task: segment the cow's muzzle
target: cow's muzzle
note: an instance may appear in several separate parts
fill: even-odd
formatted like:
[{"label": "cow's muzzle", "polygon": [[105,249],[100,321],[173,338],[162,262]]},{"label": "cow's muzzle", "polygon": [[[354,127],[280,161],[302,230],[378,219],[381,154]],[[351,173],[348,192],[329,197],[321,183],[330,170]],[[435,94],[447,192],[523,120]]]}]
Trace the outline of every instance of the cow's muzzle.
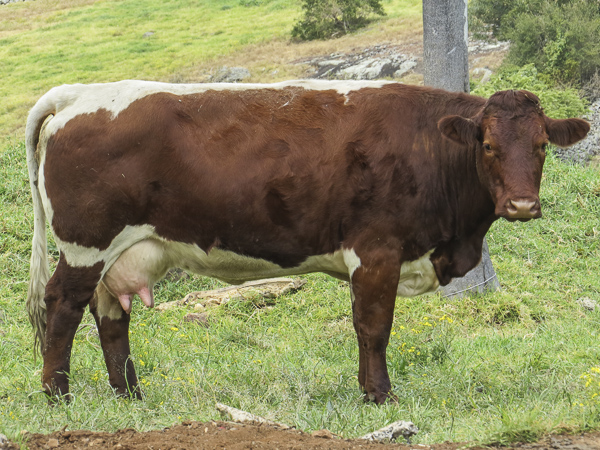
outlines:
[{"label": "cow's muzzle", "polygon": [[504,210],[499,215],[510,221],[518,220],[525,221],[532,219],[540,218],[542,215],[539,199],[531,200],[526,199],[514,200],[509,200],[506,202]]}]

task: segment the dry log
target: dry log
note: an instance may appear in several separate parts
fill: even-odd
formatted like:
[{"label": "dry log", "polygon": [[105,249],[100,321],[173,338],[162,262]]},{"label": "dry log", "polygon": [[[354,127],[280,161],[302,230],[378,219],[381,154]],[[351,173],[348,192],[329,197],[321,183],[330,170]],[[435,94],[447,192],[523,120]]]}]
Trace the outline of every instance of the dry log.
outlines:
[{"label": "dry log", "polygon": [[214,290],[202,291],[198,291],[190,293],[180,300],[160,304],[156,306],[157,310],[162,311],[181,306],[194,306],[195,309],[203,309],[208,306],[219,305],[226,303],[233,298],[242,298],[254,295],[259,295],[265,298],[276,298],[291,291],[297,290],[307,282],[301,279],[283,278],[272,278],[268,279],[247,282],[237,286],[231,286]]},{"label": "dry log", "polygon": [[240,423],[253,424],[263,424],[280,428],[281,429],[290,429],[294,428],[284,424],[273,422],[264,418],[255,415],[217,402],[216,407],[222,414],[230,417],[232,421]]}]

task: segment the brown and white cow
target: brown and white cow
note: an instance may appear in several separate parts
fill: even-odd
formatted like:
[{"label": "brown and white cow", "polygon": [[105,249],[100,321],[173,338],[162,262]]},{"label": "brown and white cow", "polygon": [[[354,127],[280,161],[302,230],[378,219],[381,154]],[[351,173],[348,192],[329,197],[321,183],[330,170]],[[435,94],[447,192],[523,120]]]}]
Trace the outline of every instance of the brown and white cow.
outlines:
[{"label": "brown and white cow", "polygon": [[[535,94],[524,91],[502,91],[487,99],[458,93],[387,82],[297,81],[266,85],[222,84],[177,85],[138,81],[125,81],[108,84],[60,86],[47,92],[32,109],[27,124],[27,151],[35,217],[28,309],[44,357],[42,385],[50,396],[67,394],[70,353],[74,336],[85,307],[89,305],[98,327],[111,385],[119,395],[141,396],[129,349],[128,332],[132,298],[137,293],[148,307],[153,305],[152,286],[173,266],[234,283],[260,278],[320,271],[351,282],[353,319],[359,346],[359,382],[368,399],[382,404],[392,393],[385,361],[396,295],[411,296],[431,291],[472,269],[480,260],[483,237],[497,217],[523,221],[542,216],[538,194],[547,144],[571,145],[585,136],[590,126],[581,119],[552,120],[545,115]],[[45,225],[46,217],[61,255],[53,276],[48,270]]]}]

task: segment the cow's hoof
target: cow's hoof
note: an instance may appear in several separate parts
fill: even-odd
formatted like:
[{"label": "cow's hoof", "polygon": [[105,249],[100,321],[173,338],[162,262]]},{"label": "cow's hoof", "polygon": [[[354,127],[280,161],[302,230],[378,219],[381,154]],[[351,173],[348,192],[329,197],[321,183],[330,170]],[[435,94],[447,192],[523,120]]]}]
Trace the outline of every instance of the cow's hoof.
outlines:
[{"label": "cow's hoof", "polygon": [[55,406],[61,403],[70,403],[74,398],[71,393],[61,394],[55,393],[51,391],[47,390],[41,391],[46,395],[48,404],[50,406]]},{"label": "cow's hoof", "polygon": [[42,392],[47,396],[49,406],[55,405],[59,403],[67,403],[71,402],[74,398],[69,392],[69,388],[68,384],[64,384],[60,385],[53,380],[49,383],[44,383],[42,388]]},{"label": "cow's hoof", "polygon": [[373,402],[376,404],[382,404],[386,403],[398,404],[398,397],[391,392],[387,393],[366,393],[364,399],[365,402]]},{"label": "cow's hoof", "polygon": [[143,400],[144,393],[140,388],[136,386],[135,388],[131,389],[120,389],[114,388],[115,395],[119,398],[137,400]]}]

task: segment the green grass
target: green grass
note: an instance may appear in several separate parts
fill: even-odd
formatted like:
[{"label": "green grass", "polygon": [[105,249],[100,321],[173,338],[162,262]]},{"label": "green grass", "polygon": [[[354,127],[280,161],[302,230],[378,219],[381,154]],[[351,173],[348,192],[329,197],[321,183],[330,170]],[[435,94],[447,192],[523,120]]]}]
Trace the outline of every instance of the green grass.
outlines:
[{"label": "green grass", "polygon": [[[167,80],[171,74],[191,64],[220,57],[249,44],[286,36],[299,12],[292,0],[272,0],[259,7],[243,7],[237,0],[183,1],[114,0],[101,2],[55,13],[49,23],[45,19],[35,29],[22,32],[7,32],[8,36],[0,38],[0,71],[3,75],[0,87],[0,97],[7,100],[0,103],[0,129],[14,126],[12,112],[16,111],[21,116],[41,94],[53,86],[65,83],[111,81],[127,78]],[[152,36],[146,38],[142,36],[149,31],[155,31]],[[28,5],[20,5],[24,11]]]},{"label": "green grass", "polygon": [[[219,418],[214,402],[222,402],[308,431],[325,428],[345,437],[356,437],[398,419],[412,420],[421,430],[414,442],[460,441],[507,442],[532,439],[552,430],[575,431],[600,428],[600,347],[600,312],[585,312],[575,301],[584,295],[600,301],[599,250],[600,174],[592,170],[565,165],[550,156],[541,193],[544,218],[526,224],[497,221],[488,236],[492,257],[504,289],[491,295],[448,300],[437,295],[399,300],[388,353],[390,375],[399,404],[379,406],[363,403],[356,378],[358,357],[347,284],[318,274],[309,276],[309,283],[300,291],[267,305],[259,299],[238,300],[211,310],[209,329],[183,321],[186,308],[161,312],[144,309],[138,301],[132,315],[131,338],[136,367],[147,397],[142,401],[120,401],[111,393],[98,341],[92,327],[84,327],[76,336],[72,361],[73,403],[50,408],[39,392],[41,361],[32,359],[32,335],[24,309],[32,219],[22,142],[6,139],[0,163],[2,227],[0,297],[0,431],[17,440],[20,431],[49,432],[67,425],[71,429],[115,430],[130,427],[140,430],[156,429],[189,419],[202,421]],[[214,288],[218,284],[207,278],[193,277],[189,280],[161,282],[155,291],[158,301],[173,301],[193,290]],[[87,313],[83,323],[94,323]]]},{"label": "green grass", "polygon": [[[491,295],[448,300],[436,295],[398,300],[388,356],[392,384],[401,401],[396,405],[375,406],[363,403],[357,380],[358,352],[352,324],[348,285],[322,275],[310,275],[303,290],[266,305],[258,299],[236,302],[211,310],[209,329],[182,321],[188,310],[159,311],[143,309],[137,301],[132,316],[132,343],[135,363],[147,397],[142,401],[122,401],[112,395],[98,341],[91,326],[78,331],[73,351],[71,388],[76,401],[50,409],[40,392],[41,361],[33,358],[33,336],[24,310],[33,221],[21,128],[29,106],[48,88],[61,83],[105,81],[126,78],[170,79],[208,61],[218,65],[221,58],[278,41],[295,52],[304,47],[286,43],[287,35],[300,10],[293,0],[272,0],[255,7],[242,7],[239,1],[105,1],[71,0],[72,6],[40,0],[0,8],[0,135],[18,134],[0,141],[0,431],[15,440],[21,430],[48,432],[65,427],[112,431],[120,428],[155,429],[190,419],[205,420],[220,418],[213,404],[219,401],[308,431],[325,428],[345,437],[356,437],[396,420],[411,420],[421,429],[415,443],[455,441],[507,442],[532,439],[548,431],[600,429],[600,312],[585,312],[575,301],[584,296],[600,302],[600,173],[563,164],[552,157],[548,159],[541,194],[544,218],[526,224],[497,221],[487,238],[503,290]],[[215,288],[214,280],[194,276],[178,282],[164,281],[154,290],[159,302],[177,300],[191,291]],[[389,18],[379,24],[398,31],[400,15],[419,19],[421,3],[414,0],[384,1]],[[377,32],[374,26],[356,38],[360,40]],[[148,38],[140,37],[150,29],[156,33]],[[94,323],[86,313],[84,324]]]},{"label": "green grass", "polygon": [[[114,81],[122,79],[147,79],[163,81],[178,81],[184,73],[186,80],[195,68],[212,61],[216,66],[219,58],[248,49],[247,59],[252,62],[253,46],[274,41],[288,41],[293,24],[301,16],[300,3],[294,0],[263,0],[256,6],[245,6],[238,0],[170,0],[106,0],[87,5],[85,0],[73,0],[73,7],[44,13],[44,8],[49,9],[56,7],[52,0],[36,0],[36,7],[27,2],[0,8],[0,106],[0,133],[21,131],[28,110],[43,93],[54,86],[66,83],[84,83]],[[420,2],[416,0],[386,0],[384,4],[389,18],[413,17],[419,22]],[[152,36],[144,38],[144,33],[154,31]]]}]

